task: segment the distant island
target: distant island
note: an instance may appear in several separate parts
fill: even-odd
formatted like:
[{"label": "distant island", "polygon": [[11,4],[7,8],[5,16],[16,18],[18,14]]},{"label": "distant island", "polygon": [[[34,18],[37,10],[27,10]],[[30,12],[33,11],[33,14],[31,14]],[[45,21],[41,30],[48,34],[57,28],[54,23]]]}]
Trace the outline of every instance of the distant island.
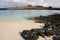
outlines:
[{"label": "distant island", "polygon": [[28,5],[26,6],[19,6],[6,8],[0,8],[0,10],[60,10],[60,8],[52,8],[51,6],[49,7],[45,7],[37,5],[37,6]]}]

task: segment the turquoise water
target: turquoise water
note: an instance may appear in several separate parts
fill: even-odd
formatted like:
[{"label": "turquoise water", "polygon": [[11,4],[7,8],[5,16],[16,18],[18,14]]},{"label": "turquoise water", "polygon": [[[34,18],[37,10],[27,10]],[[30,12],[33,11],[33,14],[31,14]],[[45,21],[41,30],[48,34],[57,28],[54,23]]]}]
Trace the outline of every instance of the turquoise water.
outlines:
[{"label": "turquoise water", "polygon": [[49,15],[55,13],[60,13],[60,10],[1,10],[0,13],[0,19],[24,19],[29,17],[33,17],[43,15]]}]

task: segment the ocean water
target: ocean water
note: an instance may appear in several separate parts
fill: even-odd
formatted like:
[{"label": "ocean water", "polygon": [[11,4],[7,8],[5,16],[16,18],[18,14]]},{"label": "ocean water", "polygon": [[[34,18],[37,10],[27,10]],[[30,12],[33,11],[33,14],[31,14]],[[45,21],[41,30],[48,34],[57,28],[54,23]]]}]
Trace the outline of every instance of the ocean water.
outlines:
[{"label": "ocean water", "polygon": [[25,19],[30,17],[34,17],[42,15],[47,16],[45,15],[50,15],[56,13],[60,13],[60,10],[0,10],[0,19]]}]

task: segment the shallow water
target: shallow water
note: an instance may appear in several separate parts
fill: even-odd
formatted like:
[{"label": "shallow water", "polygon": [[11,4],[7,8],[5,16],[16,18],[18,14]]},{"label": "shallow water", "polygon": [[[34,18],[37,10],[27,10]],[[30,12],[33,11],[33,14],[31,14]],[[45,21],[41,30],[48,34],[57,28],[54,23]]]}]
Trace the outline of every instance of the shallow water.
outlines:
[{"label": "shallow water", "polygon": [[60,13],[60,10],[0,10],[0,19],[25,19],[29,17],[33,17],[43,15],[49,15],[55,13]]}]

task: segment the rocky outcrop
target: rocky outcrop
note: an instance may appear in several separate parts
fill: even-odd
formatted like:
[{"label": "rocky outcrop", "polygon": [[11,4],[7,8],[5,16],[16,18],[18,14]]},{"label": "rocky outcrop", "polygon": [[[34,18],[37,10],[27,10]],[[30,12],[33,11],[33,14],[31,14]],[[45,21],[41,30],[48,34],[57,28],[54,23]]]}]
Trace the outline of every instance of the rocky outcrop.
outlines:
[{"label": "rocky outcrop", "polygon": [[[42,20],[46,21],[45,24],[45,26],[41,29],[37,29],[25,30],[21,33],[22,35],[21,36],[26,40],[37,40],[39,37],[40,36],[44,38],[46,37],[44,36],[49,36],[47,37],[55,35],[57,36],[53,37],[53,40],[60,40],[60,14],[52,14],[54,15],[49,15],[44,17],[44,16],[39,17],[35,17],[34,21],[35,20],[39,20],[38,21]],[[41,19],[40,20],[40,18],[41,18]],[[49,19],[50,19],[50,20],[49,21]]]},{"label": "rocky outcrop", "polygon": [[56,35],[56,33],[54,29],[52,28],[53,26],[49,24],[45,24],[45,26],[41,29],[37,29],[25,30],[21,33],[21,36],[26,40],[37,40],[39,37],[40,36],[44,38],[45,38],[45,36],[51,37],[50,36]]}]

